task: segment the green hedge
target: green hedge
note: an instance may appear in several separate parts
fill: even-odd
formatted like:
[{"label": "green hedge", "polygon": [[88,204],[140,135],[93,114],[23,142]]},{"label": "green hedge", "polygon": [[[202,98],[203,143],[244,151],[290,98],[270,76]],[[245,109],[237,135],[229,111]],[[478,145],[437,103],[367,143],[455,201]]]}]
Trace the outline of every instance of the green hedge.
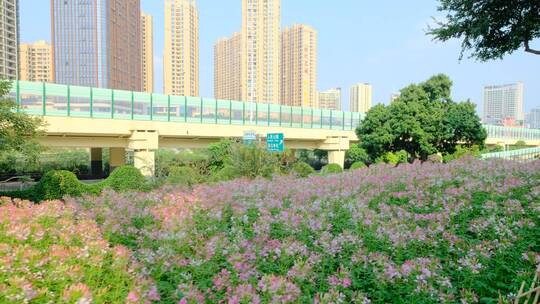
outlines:
[{"label": "green hedge", "polygon": [[303,178],[307,177],[315,173],[315,170],[308,164],[302,161],[300,161],[294,164],[292,169],[294,172],[296,176]]},{"label": "green hedge", "polygon": [[138,169],[131,166],[123,166],[114,170],[107,179],[100,183],[101,188],[109,188],[114,190],[118,192],[125,192],[131,190],[144,190],[146,183],[146,179]]},{"label": "green hedge", "polygon": [[368,167],[365,164],[365,163],[358,161],[359,162],[355,162],[351,165],[350,170],[356,170]]},{"label": "green hedge", "polygon": [[325,175],[330,174],[336,174],[341,173],[343,172],[343,168],[340,165],[336,164],[329,164],[322,168],[321,173],[321,174]]},{"label": "green hedge", "polygon": [[29,200],[36,202],[47,200],[52,200],[61,199],[66,196],[78,197],[85,195],[99,195],[104,188],[109,188],[119,192],[125,192],[131,190],[146,191],[146,180],[139,170],[133,167],[127,166],[117,168],[106,180],[99,183],[93,184],[86,184],[79,181],[74,173],[68,171],[56,170],[47,172],[36,185],[26,190],[18,191],[0,192],[0,196],[4,196]]}]

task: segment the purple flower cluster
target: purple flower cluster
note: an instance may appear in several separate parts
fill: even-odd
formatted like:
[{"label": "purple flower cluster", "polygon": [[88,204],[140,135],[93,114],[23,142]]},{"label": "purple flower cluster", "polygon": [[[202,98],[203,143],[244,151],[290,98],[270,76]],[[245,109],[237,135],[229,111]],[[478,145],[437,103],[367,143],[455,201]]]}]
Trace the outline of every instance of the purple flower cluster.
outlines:
[{"label": "purple flower cluster", "polygon": [[[540,218],[540,161],[525,164],[496,160],[484,161],[467,158],[449,164],[417,163],[394,167],[381,165],[330,176],[315,176],[305,179],[283,176],[272,179],[240,180],[214,185],[201,185],[189,190],[166,187],[151,193],[122,194],[107,192],[97,198],[70,199],[66,202],[82,217],[95,221],[111,245],[122,245],[140,265],[139,274],[155,281],[159,288],[151,293],[163,303],[389,303],[398,299],[403,303],[471,303],[480,299],[497,300],[499,296],[516,292],[522,280],[530,279],[540,263],[538,241]],[[26,238],[24,229],[18,229],[13,238]]]}]

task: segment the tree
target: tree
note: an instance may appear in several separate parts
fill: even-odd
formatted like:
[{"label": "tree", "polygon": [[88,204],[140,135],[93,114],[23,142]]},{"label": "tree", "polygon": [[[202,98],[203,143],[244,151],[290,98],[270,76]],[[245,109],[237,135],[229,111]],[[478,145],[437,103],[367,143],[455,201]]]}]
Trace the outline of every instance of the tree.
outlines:
[{"label": "tree", "polygon": [[435,40],[446,41],[455,38],[462,39],[462,46],[461,59],[466,51],[472,50],[471,56],[482,61],[487,61],[493,59],[499,59],[519,49],[524,49],[525,52],[540,55],[540,50],[533,49],[530,44],[533,40],[540,37],[540,1],[535,0],[440,0],[439,11],[446,12],[446,20],[437,22],[438,28],[429,28],[428,33],[433,36]]},{"label": "tree", "polygon": [[42,125],[41,120],[21,112],[16,111],[18,105],[13,101],[4,97],[9,93],[11,86],[11,82],[6,80],[0,80],[0,155],[20,154],[31,160],[35,160],[41,148],[35,139],[42,133],[38,130]]},{"label": "tree", "polygon": [[417,159],[426,160],[430,155],[438,153],[451,154],[455,152],[458,145],[469,147],[474,145],[483,146],[487,133],[480,123],[480,119],[475,111],[475,105],[468,101],[457,103],[452,100],[451,95],[452,81],[445,75],[436,75],[425,82],[418,84],[413,84],[401,90],[401,96],[389,106],[377,105],[369,111],[357,130],[357,134],[361,142],[361,147],[367,151],[371,159],[375,160],[379,159],[389,152],[396,152],[405,151],[409,156],[411,160]]},{"label": "tree", "polygon": [[361,148],[358,144],[352,144],[350,148],[346,153],[346,167],[348,167],[354,163],[361,163],[365,164],[365,165],[370,163],[370,159],[368,154],[365,149]]}]

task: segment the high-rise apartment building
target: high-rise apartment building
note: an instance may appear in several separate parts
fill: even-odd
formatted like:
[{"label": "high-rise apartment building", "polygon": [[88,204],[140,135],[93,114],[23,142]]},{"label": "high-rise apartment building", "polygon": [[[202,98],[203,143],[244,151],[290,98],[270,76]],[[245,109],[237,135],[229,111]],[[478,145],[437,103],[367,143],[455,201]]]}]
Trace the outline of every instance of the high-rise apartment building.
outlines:
[{"label": "high-rise apartment building", "polygon": [[87,1],[65,0],[51,0],[52,42],[53,49],[54,79],[58,83],[140,91],[141,85],[140,0],[99,0]]},{"label": "high-rise apartment building", "polygon": [[141,80],[142,81],[141,88],[144,92],[152,93],[154,90],[154,81],[153,38],[153,16],[143,13],[141,13]]},{"label": "high-rise apartment building", "polygon": [[396,92],[398,93],[393,93],[390,98],[390,103],[394,102],[395,101],[400,98],[401,94],[400,92]]},{"label": "high-rise apartment building", "polygon": [[336,110],[341,110],[342,108],[342,95],[341,88],[335,88],[326,91],[320,92],[318,94],[318,104],[319,108],[323,109]]},{"label": "high-rise apartment building", "polygon": [[372,85],[365,83],[360,83],[351,87],[350,92],[350,111],[353,112],[367,113],[372,106]]},{"label": "high-rise apartment building", "polygon": [[20,44],[20,58],[19,62],[20,70],[20,80],[43,82],[53,82],[51,45],[42,40],[32,44]]},{"label": "high-rise apartment building", "polygon": [[246,101],[265,102],[277,104],[280,103],[280,53],[281,51],[280,40],[281,9],[280,0],[242,0],[242,39],[241,68],[242,100]]},{"label": "high-rise apartment building", "polygon": [[489,124],[503,124],[504,121],[512,120],[516,122],[524,121],[523,106],[523,95],[524,87],[523,83],[519,82],[514,84],[488,86],[484,87],[484,105],[483,122]]},{"label": "high-rise apartment building", "polygon": [[530,128],[536,129],[540,129],[540,108],[534,108],[536,109],[532,109],[531,112],[526,115],[526,125]]},{"label": "high-rise apartment building", "polygon": [[199,22],[198,13],[195,0],[165,0],[165,38],[164,61],[164,92],[168,94],[186,96],[199,96]]},{"label": "high-rise apartment building", "polygon": [[217,41],[214,47],[214,95],[216,99],[237,100],[242,100],[242,93],[240,77],[241,73],[241,33],[234,33],[231,38],[224,38]]},{"label": "high-rise apartment building", "polygon": [[19,55],[19,0],[0,0],[0,79],[17,79],[19,76],[19,69],[18,65]]},{"label": "high-rise apartment building", "polygon": [[295,106],[310,107],[317,108],[317,33],[312,27],[305,25],[294,25],[289,28],[285,28],[281,35],[281,82],[280,86],[281,90],[281,103],[285,105]]}]

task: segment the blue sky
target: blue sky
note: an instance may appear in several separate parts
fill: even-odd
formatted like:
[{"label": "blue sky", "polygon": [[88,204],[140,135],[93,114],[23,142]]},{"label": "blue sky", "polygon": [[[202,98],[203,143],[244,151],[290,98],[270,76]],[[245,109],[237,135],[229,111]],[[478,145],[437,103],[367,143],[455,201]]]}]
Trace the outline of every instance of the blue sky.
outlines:
[{"label": "blue sky", "polygon": [[[311,0],[282,0],[282,26],[298,23],[312,25],[319,33],[318,52],[318,90],[340,87],[344,90],[344,106],[348,108],[348,91],[350,86],[358,82],[368,82],[374,85],[374,102],[389,103],[390,94],[411,83],[423,81],[433,74],[447,73],[454,81],[453,95],[456,100],[470,99],[482,105],[482,86],[489,84],[499,84],[523,81],[525,85],[525,110],[540,106],[540,57],[519,51],[501,60],[482,63],[466,58],[459,62],[460,42],[434,43],[425,33],[428,24],[432,23],[432,17],[440,16],[436,9],[437,0],[402,1],[398,0],[345,0],[333,1]],[[198,0],[200,19],[200,91],[202,96],[213,96],[213,45],[216,40],[241,29],[241,0]],[[50,41],[50,0],[21,0],[21,42],[31,42],[42,39]],[[156,84],[157,92],[162,89],[163,20],[164,0],[142,0],[142,10],[154,16],[154,40]],[[534,41],[533,45],[540,48],[540,41]]]}]

